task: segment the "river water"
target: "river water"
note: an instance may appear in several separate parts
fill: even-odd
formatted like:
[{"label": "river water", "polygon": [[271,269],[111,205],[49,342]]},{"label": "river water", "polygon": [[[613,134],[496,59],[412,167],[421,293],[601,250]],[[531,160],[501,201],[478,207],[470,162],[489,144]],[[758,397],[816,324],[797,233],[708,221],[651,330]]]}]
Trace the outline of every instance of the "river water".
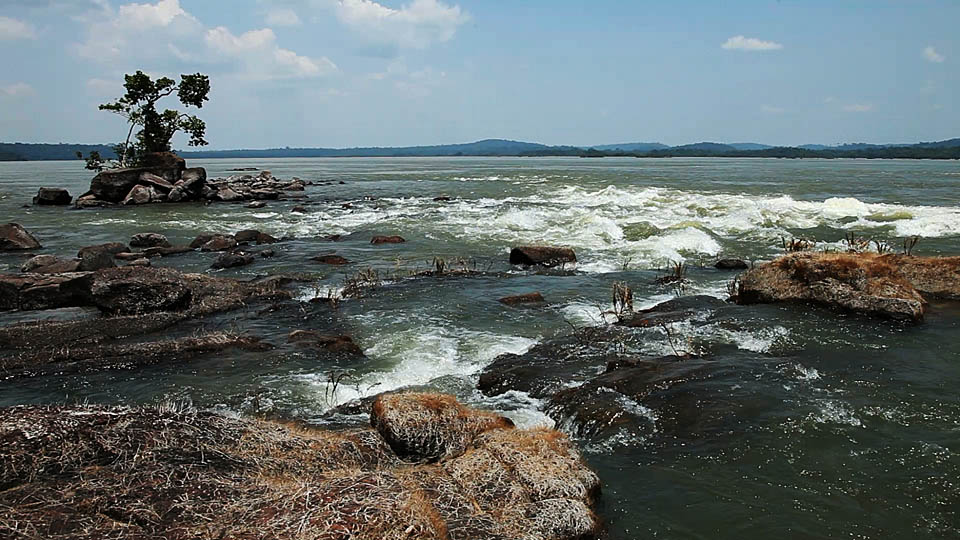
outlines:
[{"label": "river water", "polygon": [[[732,275],[709,266],[720,256],[764,261],[780,254],[782,237],[814,237],[824,248],[837,247],[848,232],[901,248],[903,238],[918,234],[917,255],[960,254],[960,166],[956,162],[750,159],[407,158],[368,159],[191,160],[215,178],[241,166],[269,169],[274,175],[334,184],[307,187],[308,200],[271,202],[260,210],[232,204],[191,204],[77,211],[23,206],[40,186],[66,186],[75,197],[86,190],[90,176],[78,162],[0,163],[0,222],[20,222],[42,241],[45,253],[70,255],[84,245],[127,239],[136,232],[161,232],[175,243],[187,243],[198,234],[255,228],[288,240],[273,246],[278,256],[220,274],[242,278],[289,271],[311,278],[298,292],[303,301],[341,286],[345,276],[364,268],[377,269],[385,285],[362,299],[344,301],[336,311],[336,323],[363,348],[368,359],[341,366],[289,347],[222,355],[135,370],[0,381],[0,404],[97,402],[112,403],[184,402],[229,413],[269,413],[324,424],[329,408],[355,398],[418,384],[457,394],[465,402],[505,412],[522,425],[554,425],[539,401],[517,391],[489,398],[475,390],[478,373],[499,354],[520,353],[578,327],[602,325],[614,281],[630,284],[637,309],[680,296],[700,294],[724,298]],[[605,486],[601,509],[610,538],[960,538],[960,305],[937,302],[921,325],[906,326],[800,306],[731,307],[715,321],[707,308],[696,322],[674,322],[667,328],[640,329],[627,346],[633,355],[670,355],[679,343],[710,352],[710,375],[683,382],[674,401],[624,404],[640,421],[631,428],[577,439]],[[511,267],[506,260],[512,244],[565,244],[577,250],[578,265],[561,271],[537,272]],[[217,323],[281,344],[291,328],[272,319],[246,316]],[[483,273],[467,277],[409,278],[412,271],[431,268],[436,258]],[[208,271],[212,255],[196,253],[153,261],[188,271]],[[671,262],[686,261],[689,283],[681,290],[654,284]],[[549,303],[543,307],[511,308],[496,302],[502,296],[539,290]],[[345,268],[308,263],[308,256],[334,252],[352,261]],[[403,235],[405,244],[373,246],[368,241],[374,234]],[[0,272],[17,272],[23,255],[0,255]],[[327,382],[333,369],[350,373],[335,389]],[[0,325],[37,315],[0,314]],[[677,405],[698,411],[675,423]],[[305,312],[295,324],[320,325]],[[324,242],[321,236],[342,234],[341,242]],[[571,388],[590,376],[570,379]],[[299,203],[306,213],[290,212]]]}]

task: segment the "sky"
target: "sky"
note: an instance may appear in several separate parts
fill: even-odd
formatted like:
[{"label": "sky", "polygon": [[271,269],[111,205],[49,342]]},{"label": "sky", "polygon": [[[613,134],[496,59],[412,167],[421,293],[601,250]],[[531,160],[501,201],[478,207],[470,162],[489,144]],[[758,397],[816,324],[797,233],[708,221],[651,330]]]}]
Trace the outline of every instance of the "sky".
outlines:
[{"label": "sky", "polygon": [[[960,1],[890,0],[671,1],[605,0],[142,0],[0,0],[0,141],[99,143],[117,142],[127,135],[123,120],[96,107],[123,95],[123,74],[141,70],[155,77],[201,72],[211,77],[210,101],[196,113],[207,122],[210,149],[293,147],[399,146],[453,143],[499,138],[554,144],[589,145],[642,141],[675,145],[701,141],[756,142],[776,145],[913,142],[960,138]],[[161,105],[180,108],[174,99]]]}]

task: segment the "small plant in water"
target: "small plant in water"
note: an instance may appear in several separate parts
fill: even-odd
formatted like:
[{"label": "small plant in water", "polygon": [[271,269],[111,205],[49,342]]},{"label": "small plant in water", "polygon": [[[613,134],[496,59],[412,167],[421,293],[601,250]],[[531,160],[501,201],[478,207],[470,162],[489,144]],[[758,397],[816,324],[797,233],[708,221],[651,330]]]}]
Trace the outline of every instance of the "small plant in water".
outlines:
[{"label": "small plant in water", "polygon": [[877,240],[873,240],[877,253],[882,255],[892,253],[893,249],[888,243]]},{"label": "small plant in water", "polygon": [[622,320],[625,316],[633,312],[633,298],[632,289],[624,282],[614,282],[612,286],[612,296],[613,310],[612,314],[617,317],[618,320]]},{"label": "small plant in water", "polygon": [[849,253],[861,253],[869,249],[870,240],[862,237],[858,237],[855,232],[848,232],[842,241],[847,247],[846,251]]},{"label": "small plant in water", "polygon": [[920,240],[921,237],[915,235],[908,238],[904,239],[903,244],[903,253],[908,256],[912,255],[912,252]]},{"label": "small plant in water", "polygon": [[781,243],[783,248],[786,253],[791,253],[807,251],[811,250],[815,244],[813,241],[801,238],[792,238],[788,239],[781,236]]}]

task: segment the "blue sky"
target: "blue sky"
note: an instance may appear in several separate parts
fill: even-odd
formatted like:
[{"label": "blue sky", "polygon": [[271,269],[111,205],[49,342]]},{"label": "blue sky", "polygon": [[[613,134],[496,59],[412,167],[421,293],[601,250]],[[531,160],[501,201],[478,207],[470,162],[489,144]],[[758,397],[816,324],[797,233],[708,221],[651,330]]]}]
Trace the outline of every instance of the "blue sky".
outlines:
[{"label": "blue sky", "polygon": [[211,148],[391,146],[446,143],[498,138],[581,145],[641,141],[681,144],[705,140],[781,144],[939,140],[960,136],[960,1],[760,1],[716,2],[509,0],[0,0],[0,141],[100,143],[119,140],[126,134],[121,121],[95,107],[121,94],[122,75],[140,69],[159,76],[201,71],[212,76],[211,101],[198,114],[207,121]]}]

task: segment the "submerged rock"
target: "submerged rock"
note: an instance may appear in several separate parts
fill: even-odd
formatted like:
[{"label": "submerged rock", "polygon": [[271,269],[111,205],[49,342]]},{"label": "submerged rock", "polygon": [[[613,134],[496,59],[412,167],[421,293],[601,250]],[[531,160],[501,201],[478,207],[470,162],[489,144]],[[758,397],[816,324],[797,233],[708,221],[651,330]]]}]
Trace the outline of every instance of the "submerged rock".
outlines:
[{"label": "submerged rock", "polygon": [[341,256],[334,254],[328,254],[324,255],[320,255],[316,256],[310,258],[310,260],[323,264],[336,265],[344,265],[349,264],[349,260]]},{"label": "submerged rock", "polygon": [[721,259],[714,264],[714,268],[721,270],[744,270],[749,268],[748,263],[740,259]]},{"label": "submerged rock", "polygon": [[0,225],[0,251],[9,251],[38,249],[42,247],[38,240],[20,225],[16,223],[8,223]]},{"label": "submerged rock", "polygon": [[873,254],[829,253],[815,253],[805,252],[787,255],[772,262],[758,265],[740,275],[736,283],[736,290],[733,299],[740,304],[791,302],[809,302],[837,309],[897,320],[919,321],[923,318],[926,302],[917,290],[900,270],[897,258]]},{"label": "submerged rock", "polygon": [[151,248],[149,247],[170,247],[171,245],[165,236],[160,233],[140,233],[132,235],[129,245],[132,247]]},{"label": "submerged rock", "polygon": [[38,193],[33,199],[33,205],[69,205],[72,200],[72,197],[66,189],[60,188],[49,188],[43,187],[39,189]]},{"label": "submerged rock", "polygon": [[[417,394],[385,399],[381,412],[413,431],[387,431],[407,446],[432,448],[433,434],[443,434],[444,459],[438,464],[414,465],[402,462],[376,430],[324,431],[293,423],[229,417],[191,410],[86,406],[17,407],[0,410],[0,459],[5,465],[0,478],[0,504],[6,511],[0,533],[37,529],[52,537],[299,539],[303,538],[410,539],[439,540],[463,539],[588,540],[599,535],[599,522],[592,509],[600,484],[565,435],[552,430],[520,430],[498,425],[495,415],[464,409],[448,396]],[[441,403],[443,414],[432,415],[431,403]],[[427,412],[425,416],[403,417],[417,411]]]},{"label": "submerged rock", "polygon": [[508,305],[514,305],[536,303],[543,303],[546,301],[540,292],[533,292],[531,293],[503,297],[498,300],[501,303]]},{"label": "submerged rock", "polygon": [[400,236],[393,235],[391,236],[375,236],[371,239],[370,243],[375,245],[384,244],[394,244],[403,243],[407,241]]},{"label": "submerged rock", "polygon": [[530,266],[537,265],[551,267],[567,263],[575,263],[577,260],[575,253],[572,249],[563,247],[541,246],[521,246],[512,248],[509,260],[511,264]]},{"label": "submerged rock", "polygon": [[236,248],[238,244],[237,240],[230,236],[222,235],[217,234],[210,237],[207,241],[200,245],[201,251],[210,252],[217,252],[230,250]]},{"label": "submerged rock", "polygon": [[223,269],[244,266],[251,264],[256,260],[254,256],[243,252],[222,253],[214,262],[211,266],[212,269]]},{"label": "submerged rock", "polygon": [[342,353],[359,356],[364,356],[364,352],[353,340],[350,336],[344,335],[330,335],[322,334],[316,331],[306,330],[295,330],[288,335],[288,341],[302,345],[320,348],[336,353]]},{"label": "submerged rock", "polygon": [[97,251],[104,250],[114,255],[122,253],[129,252],[129,248],[127,245],[120,242],[111,242],[107,243],[83,247],[78,252],[77,257],[81,259],[86,251]]},{"label": "submerged rock", "polygon": [[61,285],[62,289],[75,297],[84,299],[88,303],[107,313],[114,314],[130,314],[183,309],[189,305],[192,292],[182,278],[182,274],[170,269],[132,267],[126,266],[101,270],[84,275]]}]

